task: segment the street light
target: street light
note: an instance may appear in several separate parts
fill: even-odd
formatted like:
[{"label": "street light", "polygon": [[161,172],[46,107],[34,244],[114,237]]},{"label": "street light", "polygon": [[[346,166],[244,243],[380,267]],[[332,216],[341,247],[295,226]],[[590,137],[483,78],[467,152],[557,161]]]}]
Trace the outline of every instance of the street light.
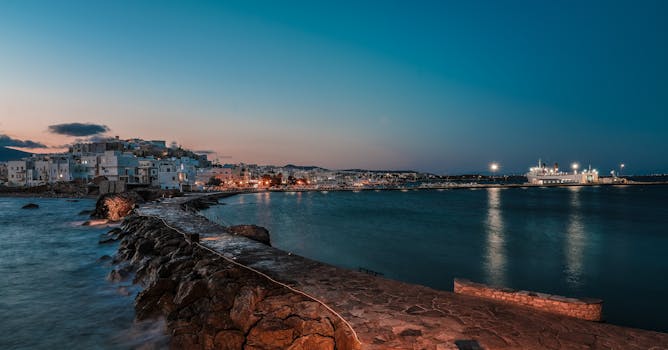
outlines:
[{"label": "street light", "polygon": [[619,176],[623,175],[622,174],[623,168],[624,170],[625,164],[623,163],[621,163],[620,166]]},{"label": "street light", "polygon": [[572,163],[572,165],[571,166],[574,172],[574,174],[577,174],[577,169],[579,168],[579,164],[577,163]]},{"label": "street light", "polygon": [[498,163],[495,162],[490,164],[490,169],[493,175],[493,182],[494,180],[494,176],[496,172],[499,168],[499,167]]}]

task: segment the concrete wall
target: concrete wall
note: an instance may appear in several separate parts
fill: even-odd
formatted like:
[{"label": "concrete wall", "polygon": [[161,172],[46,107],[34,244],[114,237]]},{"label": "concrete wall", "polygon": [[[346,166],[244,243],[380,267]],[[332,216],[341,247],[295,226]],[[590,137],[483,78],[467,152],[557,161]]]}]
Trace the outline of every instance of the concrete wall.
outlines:
[{"label": "concrete wall", "polygon": [[602,300],[596,299],[580,299],[527,291],[492,287],[482,284],[476,283],[463,279],[454,279],[454,292],[456,293],[497,300],[509,303],[531,307],[543,311],[593,321],[601,321],[602,317]]}]

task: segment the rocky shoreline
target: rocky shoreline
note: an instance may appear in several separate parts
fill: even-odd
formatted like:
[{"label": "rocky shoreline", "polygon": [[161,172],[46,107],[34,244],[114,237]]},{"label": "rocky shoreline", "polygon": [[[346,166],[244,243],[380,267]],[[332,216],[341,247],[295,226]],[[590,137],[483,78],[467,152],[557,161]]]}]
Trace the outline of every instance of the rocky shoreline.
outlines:
[{"label": "rocky shoreline", "polygon": [[136,320],[165,318],[171,349],[355,349],[355,344],[349,330],[341,320],[320,304],[289,289],[272,282],[195,244],[180,233],[168,227],[160,219],[135,216],[128,216],[123,222],[121,229],[110,232],[115,239],[120,240],[118,252],[112,261],[115,267],[109,275],[109,280],[118,281],[131,278],[134,271],[134,283],[140,284],[144,289],[136,298]]}]

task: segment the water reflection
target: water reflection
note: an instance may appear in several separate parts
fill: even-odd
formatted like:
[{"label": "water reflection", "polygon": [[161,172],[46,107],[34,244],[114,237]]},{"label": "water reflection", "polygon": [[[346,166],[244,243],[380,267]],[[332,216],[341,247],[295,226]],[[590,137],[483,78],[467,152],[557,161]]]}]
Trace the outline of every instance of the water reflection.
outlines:
[{"label": "water reflection", "polygon": [[585,234],[581,211],[581,207],[580,194],[582,187],[569,187],[570,197],[570,214],[568,218],[568,222],[566,236],[564,243],[564,252],[566,260],[566,280],[568,284],[575,288],[580,287],[582,283],[583,265],[583,259],[585,243]]},{"label": "water reflection", "polygon": [[487,188],[488,200],[488,205],[486,225],[487,236],[486,245],[486,254],[485,271],[487,275],[487,279],[488,283],[501,286],[506,285],[505,270],[506,260],[506,256],[504,244],[504,228],[501,210],[500,188]]},{"label": "water reflection", "polygon": [[[272,218],[272,214],[271,197],[270,192],[259,192],[255,194],[257,208],[254,212],[255,216],[254,223],[265,227],[271,222]],[[250,224],[252,222],[246,222]]]}]

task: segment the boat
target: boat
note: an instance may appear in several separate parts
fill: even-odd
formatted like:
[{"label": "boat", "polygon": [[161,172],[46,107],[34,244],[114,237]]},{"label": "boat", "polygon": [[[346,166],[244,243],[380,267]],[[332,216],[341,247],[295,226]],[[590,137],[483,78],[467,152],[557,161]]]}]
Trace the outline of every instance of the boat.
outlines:
[{"label": "boat", "polygon": [[548,167],[539,158],[537,167],[531,167],[526,175],[529,184],[536,185],[570,184],[591,184],[599,182],[598,170],[590,168],[578,172],[578,168],[577,164],[573,164],[573,172],[560,171],[559,167],[557,162],[552,167]]}]

